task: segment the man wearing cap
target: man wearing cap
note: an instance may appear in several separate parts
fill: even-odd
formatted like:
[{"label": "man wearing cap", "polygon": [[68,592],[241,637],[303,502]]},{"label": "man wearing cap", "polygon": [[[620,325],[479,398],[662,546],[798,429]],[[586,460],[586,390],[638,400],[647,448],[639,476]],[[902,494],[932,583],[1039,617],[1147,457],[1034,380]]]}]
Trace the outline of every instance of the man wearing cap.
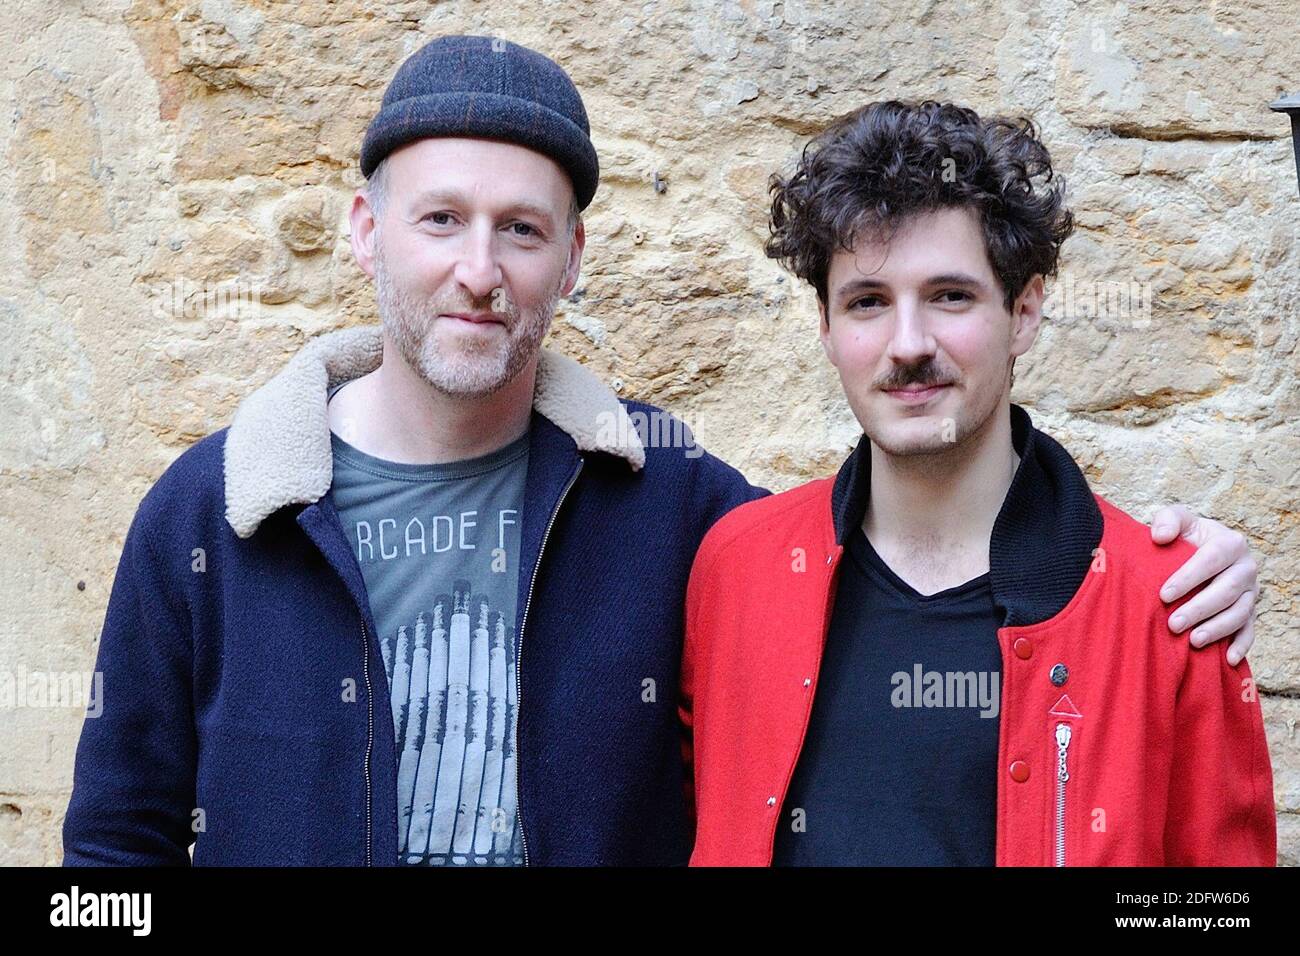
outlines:
[{"label": "man wearing cap", "polygon": [[[457,36],[434,39],[400,66],[364,139],[360,167],[369,180],[351,207],[352,251],[376,288],[381,324],[319,335],[238,407],[231,424],[185,450],[144,497],[127,534],[97,655],[104,686],[103,715],[84,724],[64,831],[65,864],[189,864],[223,864],[384,865],[685,864],[693,829],[686,807],[677,697],[685,587],[698,543],[722,514],[765,493],[711,454],[642,441],[637,423],[669,420],[656,408],[621,398],[575,361],[540,346],[559,298],[574,289],[586,239],[580,216],[597,190],[598,164],[581,98],[563,69],[540,54],[498,39]],[[1183,591],[1230,565],[1197,611],[1221,637],[1241,629],[1253,599],[1253,561],[1228,529],[1176,509],[1163,515],[1172,528],[1213,543],[1184,567]]]}]

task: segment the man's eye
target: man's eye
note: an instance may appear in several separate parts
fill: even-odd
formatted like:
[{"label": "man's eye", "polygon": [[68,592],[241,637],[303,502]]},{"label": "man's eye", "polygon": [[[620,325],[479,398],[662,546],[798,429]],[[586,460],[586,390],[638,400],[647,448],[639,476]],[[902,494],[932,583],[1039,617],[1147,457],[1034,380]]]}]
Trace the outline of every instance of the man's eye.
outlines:
[{"label": "man's eye", "polygon": [[961,290],[948,290],[942,293],[941,292],[941,297],[952,296],[957,296],[957,299],[949,299],[948,302],[964,301],[969,300],[972,298],[969,293]]},{"label": "man's eye", "polygon": [[431,213],[425,216],[425,220],[430,221],[437,225],[446,225],[452,214],[442,211]]},{"label": "man's eye", "polygon": [[511,225],[511,228],[517,230],[522,229],[527,231],[521,232],[516,231],[516,236],[532,238],[538,235],[538,231],[528,223],[516,222]]},{"label": "man's eye", "polygon": [[879,302],[879,297],[873,296],[866,296],[853,302],[849,305],[849,309],[855,309],[860,306],[865,305],[869,307]]}]

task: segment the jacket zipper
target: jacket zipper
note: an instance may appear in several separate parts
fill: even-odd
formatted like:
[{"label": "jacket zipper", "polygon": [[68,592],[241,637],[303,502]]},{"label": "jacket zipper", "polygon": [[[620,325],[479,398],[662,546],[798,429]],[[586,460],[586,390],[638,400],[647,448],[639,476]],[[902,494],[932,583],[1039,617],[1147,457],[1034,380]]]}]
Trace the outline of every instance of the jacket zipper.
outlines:
[{"label": "jacket zipper", "polygon": [[1057,749],[1056,802],[1055,835],[1055,849],[1054,866],[1065,867],[1065,830],[1066,784],[1069,778],[1067,759],[1072,733],[1070,726],[1065,723],[1058,723],[1055,728],[1055,738]]},{"label": "jacket zipper", "polygon": [[363,613],[361,622],[363,643],[363,671],[366,688],[367,703],[368,733],[364,762],[366,839],[365,866],[372,866],[372,785],[370,769],[374,726],[373,696],[369,668],[369,646],[368,631]]},{"label": "jacket zipper", "polygon": [[516,707],[515,716],[516,766],[516,816],[519,827],[525,867],[529,862],[520,783],[522,764],[520,756],[519,716],[522,706],[522,656],[524,631],[542,557],[550,532],[567,495],[582,470],[584,460],[580,455],[577,465],[552,512],[539,547],[520,624],[516,649]]}]

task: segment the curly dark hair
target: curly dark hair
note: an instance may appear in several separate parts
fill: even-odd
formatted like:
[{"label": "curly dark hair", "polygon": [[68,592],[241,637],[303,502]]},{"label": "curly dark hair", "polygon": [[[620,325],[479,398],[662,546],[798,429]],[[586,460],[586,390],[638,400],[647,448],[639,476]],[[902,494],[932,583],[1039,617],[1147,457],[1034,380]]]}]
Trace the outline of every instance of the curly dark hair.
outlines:
[{"label": "curly dark hair", "polygon": [[990,262],[1004,291],[1004,303],[1008,311],[1034,274],[1050,277],[1056,273],[1060,247],[1073,230],[1073,217],[1063,204],[1064,182],[1053,174],[1049,155],[1030,118],[979,117],[973,110],[932,100],[917,103],[893,100],[871,103],[843,117],[807,143],[794,172],[787,178],[775,173],[770,180],[772,203],[766,254],[815,287],[821,303],[828,304],[827,274],[836,247],[850,253],[855,239],[861,234],[888,241],[905,220],[917,214],[953,207],[970,207],[979,217]]}]

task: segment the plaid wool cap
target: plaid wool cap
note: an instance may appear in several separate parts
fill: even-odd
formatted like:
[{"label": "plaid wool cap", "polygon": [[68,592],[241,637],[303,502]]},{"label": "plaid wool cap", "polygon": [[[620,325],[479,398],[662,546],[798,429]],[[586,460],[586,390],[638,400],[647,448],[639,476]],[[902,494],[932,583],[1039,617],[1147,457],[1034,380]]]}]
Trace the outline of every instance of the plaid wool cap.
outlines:
[{"label": "plaid wool cap", "polygon": [[553,158],[571,176],[579,209],[585,209],[597,190],[599,167],[582,98],[571,79],[558,64],[538,52],[498,38],[460,35],[434,38],[401,64],[382,98],[381,109],[368,126],[361,149],[360,166],[366,178],[386,155],[411,141],[432,136],[484,137],[511,141]]}]

